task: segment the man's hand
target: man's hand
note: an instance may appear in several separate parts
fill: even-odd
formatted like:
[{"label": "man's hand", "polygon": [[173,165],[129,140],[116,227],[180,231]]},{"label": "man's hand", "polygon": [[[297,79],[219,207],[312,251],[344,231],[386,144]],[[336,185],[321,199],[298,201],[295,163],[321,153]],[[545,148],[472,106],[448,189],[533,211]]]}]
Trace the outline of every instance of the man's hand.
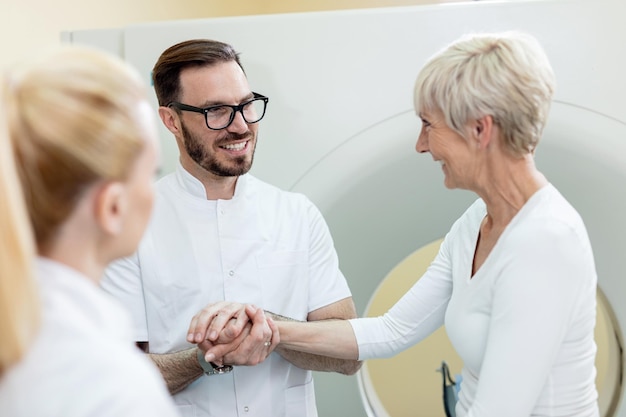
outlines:
[{"label": "man's hand", "polygon": [[212,356],[206,355],[205,359],[219,364],[246,365],[252,366],[262,362],[274,349],[280,340],[277,327],[272,320],[266,317],[263,310],[254,306],[228,302],[219,302],[205,307],[191,319],[187,340],[198,345],[203,352],[212,351]]},{"label": "man's hand", "polygon": [[223,336],[227,339],[233,340],[239,336],[248,322],[249,318],[246,312],[245,305],[237,303],[223,301],[208,305],[204,308],[193,317],[190,323],[187,338],[188,342],[197,344],[207,340],[215,343],[225,329],[226,331]]},{"label": "man's hand", "polygon": [[221,336],[216,342],[209,341],[203,342],[198,346],[206,353],[205,358],[208,361],[217,361],[229,364],[254,366],[264,361],[280,342],[280,338],[277,326],[272,319],[265,316],[263,310],[251,305],[245,307],[246,316],[251,319],[251,324],[245,326],[243,330],[237,338],[231,343],[220,343]]}]

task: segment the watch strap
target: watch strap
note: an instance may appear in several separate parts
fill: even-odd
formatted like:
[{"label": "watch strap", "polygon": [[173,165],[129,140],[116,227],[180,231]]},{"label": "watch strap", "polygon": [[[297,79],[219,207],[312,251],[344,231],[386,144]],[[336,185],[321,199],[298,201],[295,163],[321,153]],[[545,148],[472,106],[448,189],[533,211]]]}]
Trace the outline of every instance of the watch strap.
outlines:
[{"label": "watch strap", "polygon": [[205,374],[208,375],[224,374],[232,371],[233,367],[230,365],[224,365],[220,366],[212,362],[208,362],[205,360],[203,351],[197,347],[197,359],[199,364],[203,369]]}]

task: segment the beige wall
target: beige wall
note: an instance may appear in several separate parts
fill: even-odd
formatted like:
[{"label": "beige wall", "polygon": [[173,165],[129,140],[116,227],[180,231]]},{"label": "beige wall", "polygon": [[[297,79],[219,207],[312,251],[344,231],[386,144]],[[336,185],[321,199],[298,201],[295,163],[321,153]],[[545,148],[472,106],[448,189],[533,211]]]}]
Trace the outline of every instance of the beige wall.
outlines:
[{"label": "beige wall", "polygon": [[59,43],[60,32],[67,30],[92,29],[123,26],[130,24],[154,21],[242,15],[311,11],[392,6],[403,6],[430,3],[460,1],[456,0],[238,0],[114,0],[101,1],[91,0],[0,0],[0,22],[2,33],[2,55],[0,65],[3,68],[40,50],[52,47]]}]

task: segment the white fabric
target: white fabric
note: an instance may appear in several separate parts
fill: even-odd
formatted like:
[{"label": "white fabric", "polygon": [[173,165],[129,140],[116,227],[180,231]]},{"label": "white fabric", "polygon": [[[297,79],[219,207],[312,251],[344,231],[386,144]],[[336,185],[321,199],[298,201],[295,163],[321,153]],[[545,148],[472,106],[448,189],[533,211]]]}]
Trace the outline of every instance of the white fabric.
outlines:
[{"label": "white fabric", "polygon": [[360,359],[391,356],[423,339],[444,323],[450,340],[464,362],[460,395],[457,411],[457,417],[501,417],[554,416],[585,417],[598,416],[595,382],[595,347],[594,336],[597,279],[592,251],[584,224],[577,213],[552,185],[547,185],[532,196],[507,227],[480,269],[471,277],[473,257],[481,222],[486,214],[485,202],[477,200],[453,226],[441,245],[439,253],[424,275],[404,297],[383,317],[351,320],[358,342]]},{"label": "white fabric", "polygon": [[[223,300],[254,304],[268,311],[305,321],[308,313],[351,296],[348,286],[339,269],[337,256],[326,224],[316,207],[303,195],[282,191],[247,174],[238,178],[234,197],[230,200],[207,201],[202,184],[179,165],[175,172],[157,182],[157,201],[153,217],[136,255],[111,265],[103,282],[104,288],[132,309],[135,322],[134,337],[138,340],[149,340],[151,353],[165,353],[183,350],[194,346],[186,343],[186,335],[192,316],[207,304]],[[293,366],[277,354],[272,354],[266,361],[255,367],[235,367],[233,372],[225,375],[203,376],[174,397],[184,416],[316,416],[312,373]]]},{"label": "white fabric", "polygon": [[120,306],[99,288],[79,273],[61,264],[41,258],[38,262],[38,274],[43,311],[41,328],[37,338],[22,361],[10,369],[0,382],[0,415],[15,417],[143,417],[147,416],[173,417],[178,415],[171,398],[159,373],[154,366],[135,346],[130,337],[129,318]]}]

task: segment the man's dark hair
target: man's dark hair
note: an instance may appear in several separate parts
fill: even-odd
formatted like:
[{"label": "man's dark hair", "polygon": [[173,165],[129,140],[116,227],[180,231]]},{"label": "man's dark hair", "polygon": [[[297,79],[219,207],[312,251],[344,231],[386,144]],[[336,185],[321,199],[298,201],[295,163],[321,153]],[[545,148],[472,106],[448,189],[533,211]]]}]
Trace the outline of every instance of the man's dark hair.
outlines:
[{"label": "man's dark hair", "polygon": [[175,44],[167,49],[161,54],[152,71],[152,79],[159,105],[166,106],[173,101],[177,101],[180,93],[180,74],[183,69],[196,66],[211,66],[218,63],[234,61],[244,70],[239,59],[239,54],[231,45],[218,41],[206,39],[194,39]]}]

